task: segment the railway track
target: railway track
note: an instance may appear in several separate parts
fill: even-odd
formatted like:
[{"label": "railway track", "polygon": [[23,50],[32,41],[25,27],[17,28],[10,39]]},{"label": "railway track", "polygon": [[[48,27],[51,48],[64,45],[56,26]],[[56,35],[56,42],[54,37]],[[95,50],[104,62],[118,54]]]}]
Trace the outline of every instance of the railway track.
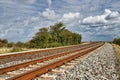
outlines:
[{"label": "railway track", "polygon": [[70,61],[88,53],[103,45],[105,43],[96,43],[92,44],[89,44],[85,46],[80,47],[80,48],[65,52],[48,56],[44,58],[38,59],[36,60],[23,63],[11,66],[0,69],[0,78],[4,80],[7,80],[5,79],[10,80],[30,80],[37,76],[45,73],[52,69],[62,65],[69,61]]},{"label": "railway track", "polygon": [[[9,54],[0,54],[0,68],[2,68],[1,64],[6,64],[5,66],[7,66],[7,64],[15,64],[17,62],[15,61],[19,61],[17,63],[20,61],[23,62],[28,61],[34,59],[40,58],[41,56],[41,58],[47,56],[52,55],[58,53],[60,53],[72,50],[76,49],[83,46],[87,45],[88,44],[84,44],[82,45],[78,45],[68,46],[62,47],[52,48],[44,49],[40,50],[42,49],[38,50],[26,51],[14,53],[9,53],[11,54],[7,53]],[[14,63],[11,63],[12,62]]]},{"label": "railway track", "polygon": [[[16,53],[11,53],[13,54],[9,53],[11,54],[0,55],[0,68],[9,67],[7,66],[19,64],[25,62],[38,59],[48,56],[60,53],[70,51],[77,49],[81,47],[87,46],[89,44],[83,44],[81,45],[67,46],[63,47],[53,48],[41,50],[29,51],[22,52]],[[91,44],[93,43],[88,43]]]}]

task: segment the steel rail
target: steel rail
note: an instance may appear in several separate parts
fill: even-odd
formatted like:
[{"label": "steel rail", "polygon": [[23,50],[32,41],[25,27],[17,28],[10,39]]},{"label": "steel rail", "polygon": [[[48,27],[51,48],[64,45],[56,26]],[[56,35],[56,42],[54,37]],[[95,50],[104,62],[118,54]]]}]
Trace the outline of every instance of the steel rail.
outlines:
[{"label": "steel rail", "polygon": [[13,77],[6,80],[30,80],[37,76],[45,73],[52,69],[62,65],[69,61],[70,61],[76,58],[84,55],[94,50],[103,45],[103,43],[98,43],[100,44],[95,45],[92,47],[90,47],[80,51],[79,53],[68,57],[58,61],[54,62],[43,67],[40,67],[30,71],[24,73]]}]

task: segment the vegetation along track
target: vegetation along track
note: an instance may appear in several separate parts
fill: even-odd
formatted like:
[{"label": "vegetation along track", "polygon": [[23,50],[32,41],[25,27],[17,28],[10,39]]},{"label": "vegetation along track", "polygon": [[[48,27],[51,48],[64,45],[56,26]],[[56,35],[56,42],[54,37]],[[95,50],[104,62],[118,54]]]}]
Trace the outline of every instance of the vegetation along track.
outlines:
[{"label": "vegetation along track", "polygon": [[[97,48],[102,45],[104,44],[102,43],[96,43],[82,47],[78,49],[67,52],[54,55],[50,56],[40,59],[28,62],[27,62],[20,64],[4,68],[3,67],[0,71],[1,76],[0,77],[3,77],[1,78],[5,77],[5,79],[12,80],[29,80],[37,76],[38,75],[40,75],[47,72],[52,69],[62,65],[63,64],[69,61],[85,54],[86,54],[91,51]],[[19,72],[18,76],[17,73],[14,73],[15,72],[13,70],[17,71],[15,70],[18,69],[16,70],[21,71],[23,72]],[[11,77],[11,73],[7,71],[12,71],[12,73],[13,71],[12,75]],[[39,62],[40,65],[38,65]],[[36,65],[37,63],[37,66],[34,65]],[[13,73],[15,74],[14,75],[13,74]],[[35,67],[32,67],[33,66]],[[31,68],[33,69],[30,69]]]}]

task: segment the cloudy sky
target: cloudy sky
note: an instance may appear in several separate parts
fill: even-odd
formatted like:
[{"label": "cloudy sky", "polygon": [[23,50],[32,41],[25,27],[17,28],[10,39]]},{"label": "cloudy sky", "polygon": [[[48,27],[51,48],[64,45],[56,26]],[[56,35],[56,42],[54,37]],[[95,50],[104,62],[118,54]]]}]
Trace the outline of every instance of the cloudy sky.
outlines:
[{"label": "cloudy sky", "polygon": [[71,30],[72,32],[76,32],[82,34],[83,39],[81,40],[86,41],[96,41],[100,40],[105,41],[103,40],[109,41],[107,40],[112,40],[115,35],[120,36],[120,0],[0,0],[0,38],[4,39],[5,38],[11,41],[17,42],[18,41],[22,41],[24,42],[30,40],[38,30],[39,28],[44,27],[49,27],[49,25],[51,25],[61,21],[65,23],[67,29]]}]

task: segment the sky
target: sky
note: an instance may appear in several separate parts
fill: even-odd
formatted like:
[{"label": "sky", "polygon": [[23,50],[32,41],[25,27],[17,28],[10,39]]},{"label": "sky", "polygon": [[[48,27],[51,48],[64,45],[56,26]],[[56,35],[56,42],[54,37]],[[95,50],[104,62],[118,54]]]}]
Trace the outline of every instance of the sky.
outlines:
[{"label": "sky", "polygon": [[48,27],[58,22],[62,22],[65,24],[66,28],[73,32],[74,32],[78,33],[82,35],[82,41],[111,41],[116,36],[120,37],[120,0],[0,0],[0,38],[3,39],[8,39],[8,41],[13,42],[15,42],[20,41],[25,42],[31,39],[40,28],[44,27]]}]

